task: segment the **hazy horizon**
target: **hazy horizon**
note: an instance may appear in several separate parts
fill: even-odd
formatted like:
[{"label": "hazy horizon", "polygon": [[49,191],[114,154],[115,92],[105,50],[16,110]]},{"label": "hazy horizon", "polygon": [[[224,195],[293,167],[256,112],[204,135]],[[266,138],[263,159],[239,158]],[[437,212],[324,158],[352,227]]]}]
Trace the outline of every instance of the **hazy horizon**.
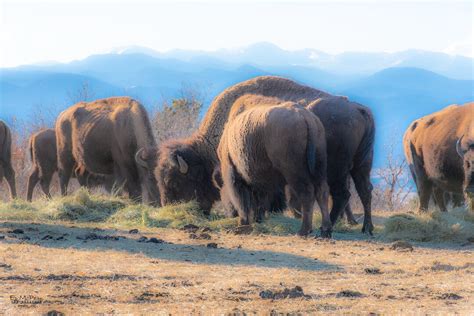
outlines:
[{"label": "hazy horizon", "polygon": [[237,49],[261,42],[268,42],[288,51],[312,49],[331,54],[347,52],[396,52],[410,50],[421,50],[473,57],[473,4],[469,2],[367,2],[351,2],[301,1],[294,3],[280,1],[274,2],[263,1],[255,2],[179,2],[121,1],[113,3],[107,0],[78,2],[51,0],[44,2],[4,0],[1,4],[1,38],[0,67],[10,67],[48,62],[67,62],[110,51],[119,47],[140,46],[163,52],[177,49],[205,51],[215,51],[221,49]]}]

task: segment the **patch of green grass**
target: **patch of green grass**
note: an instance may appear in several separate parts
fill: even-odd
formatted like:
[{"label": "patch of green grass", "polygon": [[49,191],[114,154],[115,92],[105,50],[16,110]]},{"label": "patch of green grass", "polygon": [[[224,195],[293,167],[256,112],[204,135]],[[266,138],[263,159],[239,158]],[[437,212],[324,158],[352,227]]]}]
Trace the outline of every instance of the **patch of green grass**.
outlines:
[{"label": "patch of green grass", "polygon": [[384,228],[382,232],[383,236],[391,240],[404,239],[402,240],[425,241],[463,241],[469,238],[474,238],[474,213],[465,208],[459,208],[446,212],[437,211],[424,213],[412,214],[405,213],[393,215],[386,220]]},{"label": "patch of green grass", "polygon": [[[192,224],[202,227],[208,227],[216,231],[233,229],[238,226],[238,218],[227,218],[223,216],[219,207],[212,210],[210,216],[205,216],[196,202],[191,202],[165,206],[160,208],[134,203],[127,199],[111,196],[90,194],[86,189],[80,189],[70,196],[62,197],[57,197],[51,200],[40,199],[32,203],[20,200],[15,200],[8,203],[0,203],[0,221],[66,222],[72,222],[87,225],[91,223],[119,228],[144,227],[182,228],[185,224]],[[375,226],[375,233],[382,239],[391,240],[402,239],[416,241],[463,241],[474,236],[474,213],[463,208],[459,208],[446,213],[436,212],[431,212],[423,214],[405,213],[394,215],[387,219],[384,226]],[[268,215],[262,223],[256,223],[252,225],[254,234],[293,235],[297,233],[301,225],[301,220],[291,216],[288,212]],[[337,223],[333,229],[334,233],[341,233],[347,236],[360,236],[361,224],[354,226],[349,225],[343,220]],[[313,218],[313,229],[317,235],[321,225],[321,216],[319,211],[315,210]]]}]

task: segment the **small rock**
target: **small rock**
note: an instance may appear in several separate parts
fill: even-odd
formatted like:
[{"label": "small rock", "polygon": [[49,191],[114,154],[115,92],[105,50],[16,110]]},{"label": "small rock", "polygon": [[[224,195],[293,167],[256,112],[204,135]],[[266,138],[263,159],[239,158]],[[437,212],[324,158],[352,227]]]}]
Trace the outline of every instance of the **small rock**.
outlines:
[{"label": "small rock", "polygon": [[23,236],[18,239],[22,240],[28,240],[32,239],[28,236]]},{"label": "small rock", "polygon": [[5,238],[5,236],[4,235],[0,235],[0,240],[6,239]]},{"label": "small rock", "polygon": [[207,248],[217,248],[218,247],[217,243],[208,243],[207,246]]},{"label": "small rock", "polygon": [[379,268],[373,267],[369,267],[371,268],[366,268],[364,269],[365,273],[370,274],[382,274],[381,270]]},{"label": "small rock", "polygon": [[448,300],[458,300],[463,298],[463,297],[455,293],[444,293],[438,297],[439,299]]},{"label": "small rock", "polygon": [[55,239],[57,240],[64,240],[65,239],[64,236],[60,236]]},{"label": "small rock", "polygon": [[45,235],[42,239],[41,237],[41,240],[46,240],[53,239],[53,236],[49,235]]},{"label": "small rock", "polygon": [[360,292],[351,290],[344,290],[336,294],[336,297],[340,297],[353,298],[363,297],[365,295]]},{"label": "small rock", "polygon": [[237,235],[241,235],[250,234],[253,230],[252,226],[250,225],[242,225],[234,228],[231,232]]},{"label": "small rock", "polygon": [[156,237],[153,237],[149,239],[145,242],[148,243],[164,243],[164,240],[155,238]]},{"label": "small rock", "polygon": [[405,241],[395,241],[395,242],[391,244],[390,249],[394,250],[409,251],[413,251],[413,246],[409,243]]},{"label": "small rock", "polygon": [[15,229],[11,231],[9,231],[9,233],[18,234],[24,234],[24,231],[21,229]]},{"label": "small rock", "polygon": [[65,314],[59,311],[53,310],[51,310],[44,314],[46,316],[64,316]]},{"label": "small rock", "polygon": [[137,229],[131,229],[131,231],[130,229],[128,233],[131,234],[138,234],[139,232],[139,230]]},{"label": "small rock", "polygon": [[149,239],[147,237],[143,236],[142,236],[136,241],[141,242],[145,242]]},{"label": "small rock", "polygon": [[265,290],[260,292],[259,295],[262,299],[268,299],[277,300],[291,298],[289,299],[296,298],[311,298],[311,296],[309,295],[304,294],[302,287],[298,286],[294,286],[296,287],[290,289],[288,288],[283,289],[285,290],[279,291]]},{"label": "small rock", "polygon": [[205,233],[198,234],[192,233],[189,236],[190,239],[195,239],[210,240],[211,238],[211,236],[209,234]]},{"label": "small rock", "polygon": [[199,228],[199,227],[193,224],[188,224],[183,226],[183,230],[190,232],[196,232]]}]

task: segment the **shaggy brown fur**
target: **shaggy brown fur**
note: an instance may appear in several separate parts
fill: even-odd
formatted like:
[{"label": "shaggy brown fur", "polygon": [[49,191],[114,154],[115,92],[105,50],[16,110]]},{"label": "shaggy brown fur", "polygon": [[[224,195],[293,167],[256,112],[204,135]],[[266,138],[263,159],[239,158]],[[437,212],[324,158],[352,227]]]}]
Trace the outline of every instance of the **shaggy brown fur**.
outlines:
[{"label": "shaggy brown fur", "polygon": [[244,95],[253,95],[259,97],[273,97],[275,104],[287,101],[291,101],[304,105],[319,97],[329,95],[324,92],[308,87],[300,85],[287,79],[276,77],[262,76],[235,85],[225,90],[214,99],[197,132],[188,139],[176,140],[164,143],[160,148],[160,156],[156,173],[161,196],[162,204],[166,204],[196,199],[202,209],[209,210],[214,202],[219,198],[219,193],[212,181],[212,173],[218,161],[216,151],[224,126],[228,119],[229,113],[235,102]]},{"label": "shaggy brown fur", "polygon": [[218,149],[223,184],[221,191],[238,211],[241,225],[249,225],[254,217],[261,221],[264,209],[268,207],[269,203],[268,197],[273,197],[273,193],[284,184],[292,205],[300,205],[303,216],[303,222],[299,234],[306,235],[312,231],[312,214],[315,197],[320,206],[323,219],[322,232],[324,236],[331,236],[331,224],[327,207],[329,192],[326,180],[326,143],[324,129],[319,119],[306,109],[293,103],[286,103],[279,106],[257,106],[244,111],[226,124]]},{"label": "shaggy brown fur", "polygon": [[12,139],[10,130],[4,121],[0,121],[0,182],[5,178],[9,186],[10,191],[10,195],[12,199],[16,198],[15,172],[12,165],[12,153],[11,151]]},{"label": "shaggy brown fur", "polygon": [[428,209],[429,200],[432,192],[441,210],[446,211],[444,191],[459,194],[464,194],[472,200],[474,196],[474,102],[461,105],[451,105],[440,111],[419,119],[412,123],[407,130],[403,139],[405,155],[415,182],[420,200],[420,210],[424,211]]},{"label": "shaggy brown fur", "polygon": [[[51,198],[49,189],[52,178],[57,169],[57,156],[56,135],[54,129],[44,129],[32,135],[29,140],[29,148],[32,164],[32,172],[28,180],[27,193],[27,201],[31,201],[33,196],[34,189],[39,181],[40,185],[46,197]],[[106,176],[94,175],[87,173],[87,171],[80,172],[78,169],[71,175],[76,177],[81,185],[89,187],[93,187],[101,185],[110,193],[114,184],[114,176]]]},{"label": "shaggy brown fur", "polygon": [[[332,163],[338,161],[335,167],[344,166],[341,170],[329,173],[336,176],[331,188],[331,192],[338,202],[334,204],[331,217],[335,220],[346,207],[350,194],[347,185],[347,179],[349,175],[358,174],[358,193],[362,194],[366,218],[364,231],[371,232],[370,205],[371,186],[369,176],[372,163],[374,131],[374,124],[372,115],[369,109],[343,98],[334,99],[331,95],[316,89],[302,85],[284,78],[269,76],[263,76],[242,82],[227,89],[214,99],[197,133],[188,139],[175,141],[163,144],[160,151],[160,159],[156,172],[163,204],[186,200],[197,199],[202,208],[210,208],[219,195],[217,190],[212,183],[212,173],[217,163],[216,149],[225,124],[232,113],[238,114],[240,107],[244,104],[251,104],[264,103],[270,105],[275,105],[288,101],[307,106],[318,100],[331,100],[318,103],[322,108],[327,109],[326,104],[331,104],[338,100],[345,104],[335,110],[335,116],[325,115],[320,119],[325,127],[333,125],[346,130],[345,122],[349,122],[351,127],[363,132],[359,143],[350,145],[356,149],[351,156],[329,156],[329,168],[332,168]],[[336,147],[347,142],[342,138],[336,141]],[[366,125],[355,127],[358,123]],[[349,111],[344,116],[344,110]],[[350,115],[356,115],[353,120]],[[335,135],[345,135],[343,132]]]},{"label": "shaggy brown fur", "polygon": [[103,99],[88,103],[82,102],[74,105],[60,114],[57,121],[55,130],[57,143],[59,177],[62,195],[67,193],[67,186],[74,167],[82,174],[86,171],[93,174],[108,175],[115,175],[119,184],[123,183],[131,198],[139,201],[142,191],[146,195],[148,200],[153,203],[158,202],[159,195],[154,174],[156,162],[156,147],[147,113],[143,106],[138,102],[127,97],[116,97]]}]

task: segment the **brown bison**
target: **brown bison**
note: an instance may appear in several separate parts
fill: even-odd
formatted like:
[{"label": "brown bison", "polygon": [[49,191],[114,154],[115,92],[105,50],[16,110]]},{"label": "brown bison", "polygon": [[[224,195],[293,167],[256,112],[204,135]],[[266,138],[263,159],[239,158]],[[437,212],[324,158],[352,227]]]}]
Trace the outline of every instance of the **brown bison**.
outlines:
[{"label": "brown bison", "polygon": [[466,198],[472,200],[474,196],[474,102],[461,105],[451,105],[438,112],[426,116],[413,122],[406,131],[403,141],[405,154],[412,175],[416,185],[420,201],[419,210],[426,211],[432,194],[441,210],[446,212],[445,192],[451,192],[460,195],[465,194]]},{"label": "brown bison", "polygon": [[76,173],[83,176],[86,172],[101,175],[114,175],[119,186],[123,185],[131,198],[140,201],[142,192],[150,203],[159,202],[159,194],[154,173],[156,162],[156,147],[149,120],[145,109],[139,102],[127,97],[114,97],[91,102],[81,102],[74,105],[60,114],[55,127],[57,145],[58,167],[61,191],[64,196],[67,192],[67,186],[74,168],[76,169]]},{"label": "brown bison", "polygon": [[156,173],[161,195],[162,204],[196,199],[202,209],[209,209],[219,197],[218,189],[213,185],[212,174],[218,161],[216,150],[225,125],[229,118],[230,113],[239,98],[245,97],[247,102],[276,105],[289,101],[305,106],[312,105],[311,110],[319,117],[327,132],[328,156],[328,181],[334,201],[331,218],[334,223],[347,205],[350,195],[348,187],[348,177],[352,176],[364,206],[365,215],[363,231],[371,233],[373,226],[371,220],[371,194],[372,186],[369,179],[372,162],[374,136],[375,130],[373,117],[369,109],[342,97],[335,97],[322,91],[302,85],[287,79],[273,76],[261,76],[235,85],[227,89],[215,98],[206,114],[198,131],[188,139],[176,140],[162,144],[160,151],[160,156]]},{"label": "brown bison", "polygon": [[11,151],[12,139],[10,130],[4,121],[0,121],[0,182],[5,178],[8,183],[10,191],[10,195],[12,199],[16,198],[15,172],[12,165],[12,153]]},{"label": "brown bison", "polygon": [[[56,135],[54,129],[44,129],[32,135],[29,140],[29,147],[32,164],[32,172],[28,180],[27,191],[27,200],[31,202],[34,189],[39,181],[40,185],[46,197],[51,198],[49,189],[52,178],[57,169],[57,156]],[[73,176],[77,177],[80,184],[84,186],[92,187],[104,184],[105,189],[110,193],[112,190],[114,178],[88,174],[84,172],[81,174],[78,170],[74,170]]]},{"label": "brown bison", "polygon": [[254,107],[243,112],[227,124],[223,133],[218,149],[222,182],[221,192],[228,196],[228,200],[238,210],[241,225],[249,225],[255,216],[260,221],[264,210],[268,206],[274,193],[284,184],[291,205],[300,205],[303,216],[303,222],[299,234],[306,235],[312,231],[312,221],[313,203],[317,200],[321,210],[323,221],[321,231],[323,236],[329,237],[331,233],[331,223],[327,207],[329,191],[326,179],[326,142],[324,129],[319,119],[306,109],[293,103],[286,103],[279,106],[269,106]]}]

